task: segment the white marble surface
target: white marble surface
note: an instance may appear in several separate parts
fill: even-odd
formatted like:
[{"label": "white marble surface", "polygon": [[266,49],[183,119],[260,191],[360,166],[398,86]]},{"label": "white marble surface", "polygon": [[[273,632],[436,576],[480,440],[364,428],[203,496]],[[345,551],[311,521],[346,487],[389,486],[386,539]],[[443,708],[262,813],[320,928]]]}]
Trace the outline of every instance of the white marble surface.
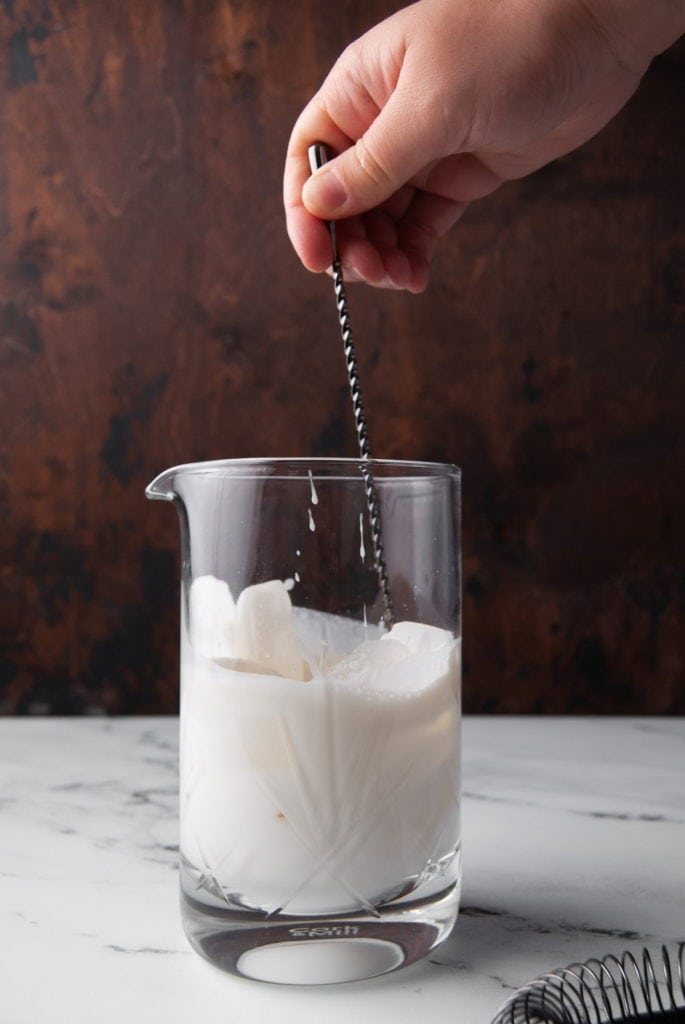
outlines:
[{"label": "white marble surface", "polygon": [[190,951],[178,917],[176,857],[176,719],[0,719],[0,1021],[4,1024],[111,1024],[115,1022],[237,1024],[274,1020],[282,1024],[448,1021],[452,1024],[487,1024],[511,989],[548,969],[590,956],[685,938],[685,719],[469,718],[464,729],[464,815],[465,875],[462,911],[451,939],[426,962],[374,981],[316,989],[262,985],[226,976]]}]

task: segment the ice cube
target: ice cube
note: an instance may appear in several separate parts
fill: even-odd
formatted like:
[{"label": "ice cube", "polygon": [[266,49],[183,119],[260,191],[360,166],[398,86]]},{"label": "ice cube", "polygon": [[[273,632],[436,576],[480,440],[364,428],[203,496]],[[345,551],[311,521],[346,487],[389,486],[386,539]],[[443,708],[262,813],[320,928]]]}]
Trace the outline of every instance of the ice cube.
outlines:
[{"label": "ice cube", "polygon": [[194,580],[190,591],[189,610],[191,643],[194,649],[207,658],[216,659],[230,656],[230,634],[235,614],[235,603],[226,582],[207,574]]},{"label": "ice cube", "polygon": [[334,664],[327,674],[329,679],[347,684],[354,687],[378,691],[388,689],[385,675],[407,658],[407,653],[402,645],[389,641],[381,644],[380,640],[372,640],[364,643]]},{"label": "ice cube", "polygon": [[424,624],[408,621],[403,621],[395,624],[389,633],[384,635],[382,639],[386,641],[390,640],[401,643],[411,654],[426,653],[437,650],[444,645],[453,643],[453,636],[450,631]]},{"label": "ice cube", "polygon": [[302,680],[309,679],[311,674],[304,661],[303,653],[292,622],[292,607],[285,584],[277,579],[245,588],[235,603],[226,582],[208,575],[197,578],[192,584],[189,603],[191,644],[195,651],[225,667],[247,672],[279,675]]},{"label": "ice cube", "polygon": [[234,627],[232,631],[233,657],[258,665],[260,671],[299,680],[310,679],[310,672],[304,661],[303,653],[293,626],[291,601],[284,583],[278,579],[244,588],[236,602]]},{"label": "ice cube", "polygon": [[450,671],[450,659],[454,646],[454,639],[449,631],[417,623],[403,622],[395,625],[391,631],[380,638],[362,644],[349,655],[339,661],[328,673],[328,677],[334,681],[377,693],[410,694],[418,692],[445,675]]},{"label": "ice cube", "polygon": [[382,634],[379,626],[345,616],[336,615],[302,607],[294,606],[292,610],[294,627],[314,674],[327,665],[332,665],[367,640],[375,639]]},{"label": "ice cube", "polygon": [[395,686],[398,691],[407,692],[420,690],[438,679],[455,672],[455,661],[456,641],[450,631],[420,623],[405,621],[396,624],[381,642],[393,640],[403,646],[408,656],[396,674]]}]

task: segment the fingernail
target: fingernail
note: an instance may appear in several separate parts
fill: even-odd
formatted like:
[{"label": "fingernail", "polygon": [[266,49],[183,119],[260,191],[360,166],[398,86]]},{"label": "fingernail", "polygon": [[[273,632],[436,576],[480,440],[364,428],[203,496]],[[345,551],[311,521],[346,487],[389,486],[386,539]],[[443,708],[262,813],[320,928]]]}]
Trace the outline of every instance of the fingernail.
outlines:
[{"label": "fingernail", "polygon": [[307,207],[316,207],[312,212],[321,212],[330,214],[340,209],[345,203],[347,199],[347,192],[333,170],[326,170],[319,171],[306,182],[303,191],[303,198]]},{"label": "fingernail", "polygon": [[390,290],[404,290],[405,286],[401,284],[399,284],[389,276],[385,276],[379,284],[378,287]]}]

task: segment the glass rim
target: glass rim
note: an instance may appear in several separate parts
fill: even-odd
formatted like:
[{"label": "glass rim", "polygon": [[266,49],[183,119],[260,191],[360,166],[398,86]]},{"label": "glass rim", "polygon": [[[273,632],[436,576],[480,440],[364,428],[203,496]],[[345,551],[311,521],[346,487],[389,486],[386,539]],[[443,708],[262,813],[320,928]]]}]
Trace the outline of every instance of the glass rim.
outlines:
[{"label": "glass rim", "polygon": [[[305,475],[318,469],[339,469],[343,479],[356,479],[363,465],[369,467],[372,472],[379,471],[380,479],[400,480],[415,477],[426,479],[450,477],[456,479],[461,479],[461,470],[457,465],[420,460],[378,459],[364,460],[360,458],[344,457],[243,457],[243,458],[211,460],[185,463],[170,467],[155,477],[146,490],[150,491],[159,480],[180,474],[189,475],[220,475],[225,472],[253,469],[257,471],[268,467],[299,470]],[[255,477],[262,476],[256,472]]]}]

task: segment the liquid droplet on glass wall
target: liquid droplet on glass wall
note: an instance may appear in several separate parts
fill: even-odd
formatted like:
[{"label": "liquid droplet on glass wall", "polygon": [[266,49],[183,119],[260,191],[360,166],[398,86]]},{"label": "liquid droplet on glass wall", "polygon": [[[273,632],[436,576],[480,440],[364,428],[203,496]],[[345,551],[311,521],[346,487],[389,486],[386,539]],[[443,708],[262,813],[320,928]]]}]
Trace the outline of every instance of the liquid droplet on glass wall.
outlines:
[{"label": "liquid droplet on glass wall", "polygon": [[311,470],[309,470],[309,477],[311,488],[311,502],[313,505],[317,505],[319,501],[318,495],[316,491],[313,479],[313,475]]}]

